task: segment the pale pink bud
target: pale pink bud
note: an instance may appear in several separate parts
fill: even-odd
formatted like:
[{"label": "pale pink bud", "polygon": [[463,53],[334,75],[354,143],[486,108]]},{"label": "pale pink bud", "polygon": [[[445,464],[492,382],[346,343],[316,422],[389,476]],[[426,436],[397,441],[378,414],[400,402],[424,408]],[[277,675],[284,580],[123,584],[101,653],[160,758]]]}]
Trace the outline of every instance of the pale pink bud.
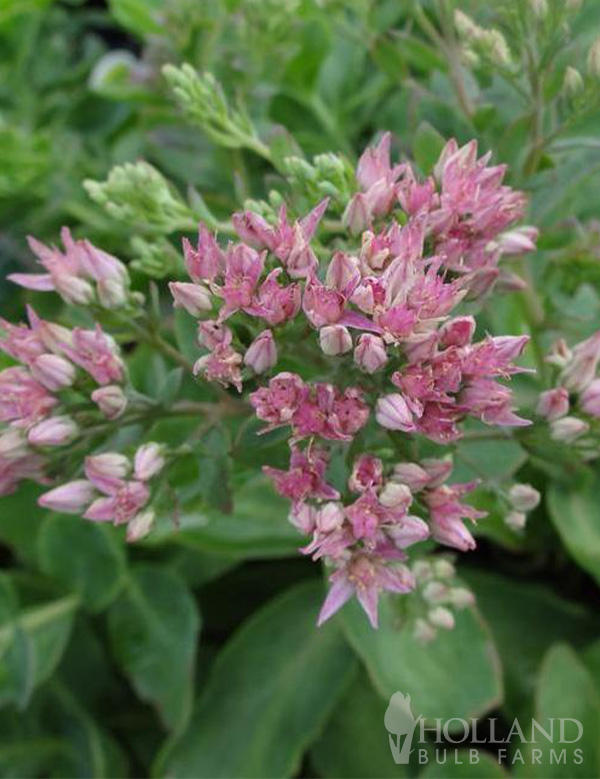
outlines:
[{"label": "pale pink bud", "polygon": [[354,360],[359,367],[367,373],[372,374],[387,364],[388,358],[386,348],[383,339],[373,334],[366,333],[361,335],[354,351]]},{"label": "pale pink bud", "polygon": [[379,496],[380,503],[387,508],[401,508],[408,509],[412,501],[412,493],[408,486],[403,484],[390,481],[386,483]]},{"label": "pale pink bud", "polygon": [[500,271],[497,282],[496,289],[499,293],[506,293],[519,292],[527,289],[529,285],[525,279],[517,273],[510,271],[505,268],[501,268]]},{"label": "pale pink bud", "polygon": [[329,533],[341,527],[344,521],[344,514],[343,507],[338,503],[331,502],[324,504],[319,511],[316,518],[316,525],[318,530],[323,533]]},{"label": "pale pink bud", "polygon": [[139,447],[135,454],[134,461],[134,478],[140,481],[147,481],[159,472],[164,466],[166,461],[163,455],[163,446],[154,442],[149,442]]},{"label": "pale pink bud", "polygon": [[272,334],[271,330],[267,329],[261,333],[255,339],[249,347],[244,357],[245,364],[258,374],[262,374],[275,366],[278,358],[276,344]]},{"label": "pale pink bud", "polygon": [[515,484],[510,489],[508,493],[508,497],[511,504],[514,509],[521,512],[527,512],[536,508],[539,504],[541,496],[538,490],[528,484]]},{"label": "pale pink bud", "polygon": [[342,217],[342,224],[349,231],[351,235],[358,235],[370,225],[371,217],[368,201],[364,193],[360,192],[354,195],[348,203]]},{"label": "pale pink bud", "polygon": [[561,374],[561,382],[568,389],[574,391],[582,391],[593,380],[600,357],[600,330],[589,338],[578,344],[573,348],[571,358],[566,365]]},{"label": "pale pink bud", "polygon": [[429,603],[442,603],[448,599],[449,589],[447,585],[439,581],[429,581],[422,590],[422,596],[425,601]]},{"label": "pale pink bud", "polygon": [[448,601],[457,609],[463,609],[475,605],[475,596],[471,591],[463,587],[450,588]]},{"label": "pale pink bud", "polygon": [[121,480],[127,477],[131,469],[131,464],[129,460],[126,456],[116,452],[107,452],[87,457],[85,460],[85,471],[86,475],[92,482],[104,480]]},{"label": "pale pink bud", "polygon": [[594,379],[580,395],[579,402],[582,410],[591,416],[600,418],[600,379]]},{"label": "pale pink bud", "polygon": [[394,466],[393,479],[408,486],[411,491],[418,492],[429,484],[430,480],[429,474],[421,466],[416,463],[400,463]]},{"label": "pale pink bud", "polygon": [[215,320],[206,320],[199,323],[198,330],[198,342],[212,351],[219,346],[228,346],[232,340],[232,331],[225,325],[220,323]]},{"label": "pale pink bud", "polygon": [[35,446],[59,446],[67,444],[76,438],[79,432],[79,428],[73,419],[65,415],[63,416],[52,417],[39,423],[30,429],[27,436],[29,443]]},{"label": "pale pink bud", "polygon": [[454,628],[455,624],[454,616],[450,610],[442,606],[438,606],[428,612],[428,621],[435,627],[450,630]]},{"label": "pale pink bud", "polygon": [[421,461],[421,465],[429,475],[429,487],[434,488],[440,486],[449,476],[453,468],[453,462],[451,458],[437,459],[439,458],[426,458]]},{"label": "pale pink bud", "polygon": [[325,355],[331,356],[336,356],[347,352],[352,349],[352,339],[350,333],[346,327],[342,325],[331,325],[320,328],[319,335],[320,346]]},{"label": "pale pink bud", "polygon": [[68,303],[76,305],[86,305],[93,301],[95,296],[93,287],[89,282],[75,275],[63,272],[56,274],[53,280],[56,290],[63,299]]},{"label": "pale pink bud", "polygon": [[553,421],[566,415],[569,410],[569,392],[563,387],[558,388],[546,391],[540,394],[537,406],[537,413],[549,421]]},{"label": "pale pink bud", "polygon": [[358,259],[341,251],[335,252],[328,266],[326,275],[325,284],[327,287],[334,288],[342,292],[349,289],[353,289],[360,280],[360,273]]},{"label": "pale pink bud", "polygon": [[169,282],[169,288],[174,300],[175,307],[184,307],[193,317],[199,317],[204,313],[211,310],[212,306],[211,295],[207,288],[198,283],[176,282]]},{"label": "pale pink bud", "polygon": [[431,359],[435,355],[438,339],[438,334],[434,331],[427,333],[420,333],[412,335],[403,342],[403,348],[407,359],[409,363],[416,363]]},{"label": "pale pink bud", "polygon": [[111,279],[107,279],[97,282],[96,288],[100,305],[105,308],[110,309],[124,306],[127,301],[128,293],[128,285],[118,280]]},{"label": "pale pink bud", "polygon": [[550,434],[552,439],[558,441],[566,443],[570,443],[574,441],[589,430],[589,424],[585,421],[572,416],[566,416],[552,422],[550,429]]},{"label": "pale pink bud", "polygon": [[18,460],[27,455],[28,451],[27,443],[22,432],[14,428],[10,428],[0,435],[0,458],[3,460]]},{"label": "pale pink bud", "polygon": [[467,296],[469,300],[479,300],[489,293],[497,281],[500,271],[496,268],[483,268],[466,275],[463,279],[464,286],[467,290]]},{"label": "pale pink bud", "polygon": [[551,350],[546,358],[546,362],[555,365],[560,368],[564,368],[572,358],[573,355],[566,342],[562,337],[552,344]]},{"label": "pale pink bud", "polygon": [[72,385],[76,376],[76,370],[72,363],[66,359],[57,355],[51,354],[43,354],[36,358],[31,365],[31,371],[34,377],[48,389],[53,392],[63,389]]},{"label": "pale pink bud", "polygon": [[526,513],[520,511],[512,510],[507,513],[505,518],[505,522],[508,527],[515,531],[519,531],[523,530],[525,526],[527,521],[527,517]]},{"label": "pale pink bud", "polygon": [[379,424],[388,429],[409,432],[415,429],[412,415],[405,400],[401,394],[397,393],[393,393],[382,397],[377,401],[376,408],[376,418]]},{"label": "pale pink bud", "polygon": [[133,543],[145,537],[150,531],[155,518],[155,513],[151,508],[138,514],[127,523],[126,540],[129,543]]},{"label": "pale pink bud", "polygon": [[539,232],[534,226],[522,226],[501,234],[498,239],[498,244],[502,254],[518,255],[529,252],[534,251],[536,247],[536,242]]},{"label": "pale pink bud", "polygon": [[117,385],[109,385],[99,388],[93,391],[91,395],[91,400],[97,404],[102,414],[108,419],[116,419],[124,412],[128,404],[128,401],[122,389]]},{"label": "pale pink bud", "polygon": [[38,500],[38,504],[43,507],[57,512],[79,514],[90,504],[94,496],[94,487],[88,480],[76,480],[64,484],[43,494]]}]

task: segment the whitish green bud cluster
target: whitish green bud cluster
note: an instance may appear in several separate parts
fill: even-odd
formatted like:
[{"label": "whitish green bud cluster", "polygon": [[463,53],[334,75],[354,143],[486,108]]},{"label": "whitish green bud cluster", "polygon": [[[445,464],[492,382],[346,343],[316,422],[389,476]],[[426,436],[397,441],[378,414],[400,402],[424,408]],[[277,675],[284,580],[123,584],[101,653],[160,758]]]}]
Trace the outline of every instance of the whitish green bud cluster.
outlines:
[{"label": "whitish green bud cluster", "polygon": [[130,264],[133,269],[152,278],[159,279],[177,275],[183,271],[183,264],[179,253],[168,240],[161,238],[155,241],[149,241],[139,236],[134,236],[131,240],[131,245],[134,257]]},{"label": "whitish green bud cluster", "polygon": [[503,67],[511,66],[512,60],[510,50],[503,34],[497,29],[493,28],[487,29],[478,25],[465,13],[457,9],[454,14],[454,23],[462,45],[465,58],[471,65],[480,62],[484,62]]},{"label": "whitish green bud cluster", "polygon": [[109,215],[118,220],[137,225],[151,231],[166,234],[177,230],[195,229],[196,221],[190,208],[178,193],[169,184],[159,171],[148,163],[140,161],[134,164],[130,163],[113,168],[105,182],[88,180],[83,183],[91,198],[105,209]]},{"label": "whitish green bud cluster", "polygon": [[252,122],[245,110],[240,106],[233,108],[229,103],[220,85],[211,73],[200,74],[187,63],[179,67],[167,64],[163,69],[163,73],[181,110],[190,122],[199,126],[213,142],[227,148],[250,148],[265,158],[270,159],[270,151],[260,140]]},{"label": "whitish green bud cluster", "polygon": [[289,157],[284,160],[284,171],[288,176],[292,187],[306,196],[309,200],[317,200],[327,197],[331,198],[330,208],[343,209],[356,189],[354,170],[348,161],[344,157],[330,153],[316,156],[311,163],[299,157]]}]

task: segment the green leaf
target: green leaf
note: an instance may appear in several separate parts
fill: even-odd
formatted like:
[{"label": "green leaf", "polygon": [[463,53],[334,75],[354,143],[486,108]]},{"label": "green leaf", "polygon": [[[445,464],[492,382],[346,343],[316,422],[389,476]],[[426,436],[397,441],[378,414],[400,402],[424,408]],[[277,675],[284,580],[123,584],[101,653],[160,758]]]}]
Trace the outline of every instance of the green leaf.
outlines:
[{"label": "green leaf", "polygon": [[33,691],[51,675],[60,661],[71,632],[74,613],[79,600],[74,597],[69,597],[23,610],[14,618],[10,618],[0,623],[0,705],[13,702],[21,708],[25,707]]},{"label": "green leaf", "polygon": [[467,609],[457,614],[455,629],[441,632],[430,644],[424,645],[414,638],[410,625],[403,627],[397,611],[397,598],[383,597],[380,603],[380,628],[373,631],[356,601],[342,611],[342,622],[349,641],[362,659],[377,690],[388,701],[397,690],[412,697],[414,716],[422,716],[425,720],[475,717],[497,706],[502,698],[502,679],[499,659],[493,643],[481,618],[475,610]]},{"label": "green leaf", "polygon": [[116,539],[112,529],[101,524],[66,515],[52,515],[44,522],[38,538],[38,551],[40,566],[46,574],[56,579],[81,597],[84,604],[93,611],[99,611],[106,607],[116,596],[123,583],[126,569],[126,560],[122,545]]},{"label": "green leaf", "polygon": [[562,640],[568,640],[576,646],[583,646],[600,632],[600,620],[581,606],[562,599],[546,587],[516,580],[479,570],[463,569],[461,575],[476,594],[478,608],[490,626],[497,647],[503,662],[506,693],[505,707],[511,717],[525,717],[531,714],[530,703],[538,670],[544,654],[553,643]]},{"label": "green leaf", "polygon": [[109,7],[112,14],[119,24],[140,36],[161,34],[163,30],[159,20],[162,4],[161,0],[109,0]]},{"label": "green leaf", "polygon": [[551,483],[546,496],[550,517],[559,534],[566,549],[579,565],[600,582],[600,512],[598,508],[597,488],[589,482],[569,487]]},{"label": "green leaf", "polygon": [[[554,727],[554,736],[551,742],[538,734],[534,744],[524,744],[522,750],[524,761],[522,765],[517,764],[515,775],[529,779],[559,777],[566,779],[587,778],[600,775],[600,743],[597,738],[600,727],[600,700],[591,676],[573,650],[566,645],[558,644],[550,649],[544,658],[535,693],[535,720],[549,733]],[[581,738],[577,740],[578,730],[574,722],[564,722],[565,732],[564,741],[560,739],[559,722],[561,718],[579,720],[582,728]],[[532,749],[536,749],[538,760],[534,762]],[[582,760],[577,760],[576,750],[581,750]],[[564,752],[561,761],[557,761],[556,756]]]},{"label": "green leaf", "polygon": [[261,477],[248,482],[237,490],[232,514],[226,514],[200,506],[196,508],[193,504],[183,507],[177,517],[178,527],[174,526],[172,517],[163,517],[153,533],[148,539],[147,545],[155,545],[168,541],[209,553],[247,558],[281,557],[296,554],[303,538],[288,520],[290,502],[275,493],[270,483]]},{"label": "green leaf", "polygon": [[173,731],[185,726],[192,705],[195,651],[200,620],[192,594],[177,575],[160,567],[143,564],[134,569],[123,593],[110,609],[108,615],[109,634],[115,656],[140,698],[154,705],[165,725]]},{"label": "green leaf", "polygon": [[321,776],[339,779],[374,779],[409,776],[408,767],[395,764],[390,749],[388,732],[384,725],[384,718],[388,703],[374,691],[366,675],[362,672],[354,681],[337,706],[320,738],[315,743],[310,752],[311,762]]},{"label": "green leaf", "polygon": [[445,141],[441,134],[427,122],[422,122],[417,129],[414,137],[413,146],[413,153],[416,163],[424,174],[430,174],[444,147]]},{"label": "green leaf", "polygon": [[191,363],[195,363],[201,354],[201,349],[198,344],[197,321],[190,316],[188,312],[183,309],[175,309],[173,315],[174,320],[175,338],[178,349]]},{"label": "green leaf", "polygon": [[458,481],[480,478],[499,483],[507,479],[515,473],[527,461],[527,454],[521,446],[515,441],[509,439],[489,441],[463,440],[458,444],[456,452],[456,467],[452,478]]},{"label": "green leaf", "polygon": [[185,733],[168,748],[159,759],[158,774],[174,777],[288,777],[296,774],[304,751],[321,730],[356,668],[354,658],[336,627],[330,624],[318,630],[315,624],[323,593],[320,585],[310,582],[293,587],[252,616],[234,635],[216,660],[205,688],[196,706],[194,715]]}]

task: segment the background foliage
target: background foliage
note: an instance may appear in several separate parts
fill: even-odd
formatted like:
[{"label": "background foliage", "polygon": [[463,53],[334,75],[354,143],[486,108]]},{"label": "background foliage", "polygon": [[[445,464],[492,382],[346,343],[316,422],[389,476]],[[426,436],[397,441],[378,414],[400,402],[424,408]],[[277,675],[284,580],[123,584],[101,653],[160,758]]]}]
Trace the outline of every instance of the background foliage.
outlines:
[{"label": "background foliage", "polygon": [[[456,627],[425,648],[399,626],[391,603],[382,603],[382,628],[373,633],[353,607],[318,632],[314,625],[323,588],[316,567],[297,557],[298,536],[286,522],[287,504],[253,474],[257,459],[278,466],[284,444],[235,427],[203,433],[204,457],[182,467],[181,483],[193,482],[195,492],[176,529],[166,519],[146,542],[126,550],[117,531],[36,508],[37,488],[24,489],[0,501],[0,772],[6,776],[439,776],[441,766],[393,765],[382,720],[389,696],[397,690],[410,693],[425,718],[496,716],[504,728],[514,717],[579,717],[586,731],[584,777],[600,772],[600,620],[597,615],[600,574],[600,513],[597,500],[597,461],[583,466],[546,441],[464,443],[459,461],[462,475],[514,476],[535,485],[545,496],[522,535],[508,529],[493,494],[481,496],[492,516],[481,524],[478,550],[460,559],[459,573],[477,595],[477,608],[460,614]],[[0,261],[3,273],[31,262],[23,236],[30,232],[51,243],[64,223],[131,263],[139,287],[179,271],[179,237],[201,218],[217,223],[248,198],[265,197],[292,154],[302,158],[339,151],[353,161],[378,130],[391,129],[398,152],[413,156],[423,172],[431,167],[445,138],[472,139],[509,166],[509,183],[529,192],[531,222],[542,229],[538,252],[520,268],[532,290],[505,297],[484,315],[491,332],[531,333],[541,381],[548,375],[542,356],[559,332],[576,341],[597,330],[600,311],[600,239],[598,70],[589,51],[600,31],[600,9],[595,2],[414,2],[363,0],[66,0],[5,0],[0,5]],[[166,62],[188,62],[219,80],[240,133],[224,135],[220,116],[182,115],[160,70]],[[167,402],[182,376],[141,347],[132,359],[136,387]],[[453,4],[487,27],[502,29],[510,48],[510,59],[465,44],[452,22]],[[121,208],[118,177],[102,187],[113,167],[143,160],[151,166],[126,169],[139,183],[137,207]],[[20,315],[24,299],[4,283],[0,288],[2,315]],[[179,348],[190,351],[193,335],[185,315],[172,321]],[[572,776],[573,766],[549,766],[546,754],[535,775]],[[151,200],[157,178],[170,181],[170,202]],[[177,443],[181,422],[160,423],[162,435]],[[522,398],[531,400],[535,385],[525,377],[518,386]],[[480,770],[499,777],[505,772],[483,756]],[[459,765],[443,767],[443,775],[468,776]],[[229,456],[234,446],[241,466],[232,474]],[[532,775],[516,765],[515,776]]]}]

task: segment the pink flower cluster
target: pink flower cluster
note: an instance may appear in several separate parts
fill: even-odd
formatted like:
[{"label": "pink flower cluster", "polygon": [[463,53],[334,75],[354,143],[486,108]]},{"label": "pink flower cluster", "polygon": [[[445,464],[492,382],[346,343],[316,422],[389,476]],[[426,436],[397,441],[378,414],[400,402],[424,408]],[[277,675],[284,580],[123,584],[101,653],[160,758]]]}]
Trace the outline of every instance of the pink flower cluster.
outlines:
[{"label": "pink flower cluster", "polygon": [[0,432],[0,495],[11,493],[22,479],[44,480],[45,453],[52,447],[66,445],[78,437],[79,429],[76,419],[66,411],[65,398],[66,393],[89,395],[105,416],[113,418],[123,412],[127,402],[121,386],[126,373],[115,343],[98,326],[93,330],[71,329],[40,319],[32,308],[28,308],[29,325],[15,325],[0,318],[0,349],[20,364],[0,371],[0,424],[6,426]]},{"label": "pink flower cluster", "polygon": [[132,463],[125,455],[115,452],[108,452],[86,457],[84,470],[86,478],[68,482],[43,494],[38,501],[41,506],[58,512],[82,514],[84,518],[95,521],[112,522],[116,525],[128,524],[127,540],[131,542],[143,537],[149,531],[154,518],[152,510],[143,511],[150,500],[151,492],[148,482],[162,470],[166,462],[160,444],[151,442],[138,447]]},{"label": "pink flower cluster", "polygon": [[[291,461],[289,471],[266,469],[279,491],[293,502],[292,521],[313,539],[304,551],[333,564],[332,587],[320,619],[327,619],[354,591],[375,625],[377,596],[381,590],[406,591],[412,587],[410,571],[402,565],[405,547],[427,536],[462,550],[473,549],[474,541],[461,519],[482,516],[461,500],[474,484],[447,486],[448,465],[406,464],[423,482],[393,478],[384,483],[382,462],[368,454],[358,458],[349,487],[361,496],[347,507],[326,479],[329,451],[315,440],[350,443],[367,424],[372,410],[379,426],[387,430],[421,435],[442,445],[459,439],[461,422],[469,415],[489,425],[518,426],[530,424],[515,413],[510,388],[499,382],[522,370],[513,364],[527,344],[527,336],[503,336],[474,341],[476,319],[454,311],[467,298],[481,298],[500,278],[499,258],[534,250],[537,231],[529,227],[513,227],[524,211],[525,197],[502,184],[505,167],[489,165],[489,154],[478,160],[475,141],[461,148],[452,139],[443,150],[432,176],[421,182],[409,164],[391,165],[389,133],[376,147],[365,150],[356,170],[357,190],[346,205],[341,224],[333,224],[332,249],[315,240],[329,201],[322,201],[304,217],[291,222],[285,205],[272,222],[250,211],[233,215],[233,224],[242,242],[222,247],[203,225],[195,248],[184,240],[185,262],[191,281],[170,283],[175,304],[199,319],[198,340],[206,350],[194,369],[208,379],[241,391],[245,380],[260,382],[249,398],[257,417],[267,423],[264,432],[286,425],[290,428]],[[275,368],[280,357],[293,353],[296,337],[304,338],[313,331],[316,337],[306,341],[317,364],[334,367],[336,360],[347,359],[342,387],[326,381],[309,382],[296,373],[284,371],[264,382],[261,376]],[[429,522],[408,513],[414,492]],[[304,331],[294,321],[298,317],[305,319]]]},{"label": "pink flower cluster", "polygon": [[[378,598],[382,591],[405,593],[415,587],[412,573],[405,564],[406,548],[431,536],[442,544],[462,550],[473,549],[476,543],[463,523],[463,518],[475,520],[486,515],[461,502],[462,496],[475,487],[475,483],[450,485],[444,483],[451,473],[452,463],[448,460],[426,460],[421,463],[404,463],[396,466],[388,479],[384,478],[384,462],[371,455],[361,455],[356,459],[348,484],[349,491],[357,495],[351,503],[343,504],[340,493],[325,481],[329,453],[310,442],[304,452],[294,445],[288,472],[265,466],[264,472],[272,478],[278,492],[292,501],[291,522],[304,534],[312,537],[310,543],[301,551],[316,559],[324,559],[333,570],[330,576],[331,588],[322,608],[318,623],[330,618],[353,594],[357,597],[372,625],[376,628]],[[416,494],[430,522],[410,512]]]},{"label": "pink flower cluster", "polygon": [[[549,421],[551,435],[555,440],[570,443],[581,437],[590,430],[589,418],[600,419],[600,380],[597,376],[597,371],[600,360],[600,330],[570,349],[564,340],[559,340],[554,346],[546,361],[560,368],[556,387],[541,393],[536,411]],[[572,403],[576,404],[575,413],[570,413]]]},{"label": "pink flower cluster", "polygon": [[64,253],[55,247],[49,247],[32,237],[28,238],[30,247],[46,272],[41,274],[17,273],[9,275],[8,279],[21,286],[35,291],[56,291],[68,304],[85,305],[96,303],[105,308],[117,308],[125,305],[128,301],[130,280],[126,267],[118,259],[96,247],[87,240],[74,240],[68,228],[64,226],[61,232],[64,249]]}]

